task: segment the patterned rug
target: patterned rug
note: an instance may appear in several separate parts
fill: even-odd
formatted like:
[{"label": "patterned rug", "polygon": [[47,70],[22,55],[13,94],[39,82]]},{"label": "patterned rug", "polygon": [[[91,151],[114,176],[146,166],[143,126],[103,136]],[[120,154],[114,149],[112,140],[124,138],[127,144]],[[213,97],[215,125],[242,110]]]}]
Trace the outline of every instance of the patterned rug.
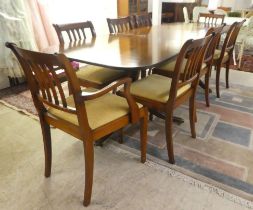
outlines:
[{"label": "patterned rug", "polygon": [[[197,179],[204,180],[225,190],[250,200],[253,200],[253,142],[252,138],[253,130],[253,88],[231,84],[230,89],[225,89],[225,85],[221,82],[221,98],[218,100],[213,92],[210,96],[211,105],[208,109],[205,105],[203,92],[200,90],[197,95],[197,112],[198,122],[196,123],[197,139],[191,139],[189,129],[188,110],[187,105],[182,106],[175,111],[175,115],[181,117],[186,121],[182,124],[173,126],[174,145],[176,162],[174,166],[167,163],[168,158],[166,149],[164,121],[158,118],[154,118],[154,120],[149,122],[148,135],[148,154],[161,164],[167,167],[175,167],[180,171],[185,173]],[[0,91],[0,101],[19,110],[25,110],[26,113],[37,114],[33,105],[30,93],[27,89],[26,83],[17,87],[5,89]],[[124,128],[124,145],[129,148],[139,150],[139,130],[138,125]],[[214,90],[214,82],[212,79],[210,87]]]}]

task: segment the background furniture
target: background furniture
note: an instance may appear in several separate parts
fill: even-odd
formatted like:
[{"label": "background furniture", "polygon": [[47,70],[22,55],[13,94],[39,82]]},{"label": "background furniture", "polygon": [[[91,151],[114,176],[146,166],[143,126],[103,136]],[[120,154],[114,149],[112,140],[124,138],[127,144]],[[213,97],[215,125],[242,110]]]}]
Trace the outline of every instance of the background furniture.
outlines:
[{"label": "background furniture", "polygon": [[136,14],[147,13],[148,11],[148,0],[117,0],[118,10],[118,17],[123,17]]},{"label": "background furniture", "polygon": [[[68,59],[63,55],[46,54],[24,50],[11,43],[5,45],[10,48],[17,57],[25,73],[32,96],[34,104],[37,110],[39,116],[43,137],[45,156],[45,176],[49,177],[51,174],[52,153],[51,144],[50,126],[57,128],[75,137],[83,142],[85,165],[85,172],[84,207],[90,204],[93,180],[94,156],[94,142],[107,135],[120,129],[129,124],[140,121],[141,162],[145,163],[146,157],[147,129],[147,109],[136,103],[130,94],[130,88],[131,78],[126,78],[113,83],[101,90],[94,89],[82,91],[78,80]],[[55,73],[55,67],[60,67],[64,70],[69,82],[72,94],[71,96],[66,96],[63,90],[63,87]],[[110,93],[114,88],[124,85],[124,94],[125,98]]]}]

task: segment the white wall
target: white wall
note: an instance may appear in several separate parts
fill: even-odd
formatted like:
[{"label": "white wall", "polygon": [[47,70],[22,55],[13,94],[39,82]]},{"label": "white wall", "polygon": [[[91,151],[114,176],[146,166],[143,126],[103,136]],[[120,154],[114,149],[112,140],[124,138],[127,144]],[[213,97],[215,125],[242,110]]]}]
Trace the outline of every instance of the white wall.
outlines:
[{"label": "white wall", "polygon": [[107,32],[108,34],[108,28],[106,18],[117,18],[117,0],[48,0],[49,4],[51,4],[52,8],[51,15],[54,23],[59,23],[57,24],[66,23],[77,22],[90,20],[93,24],[97,33],[97,34]]}]

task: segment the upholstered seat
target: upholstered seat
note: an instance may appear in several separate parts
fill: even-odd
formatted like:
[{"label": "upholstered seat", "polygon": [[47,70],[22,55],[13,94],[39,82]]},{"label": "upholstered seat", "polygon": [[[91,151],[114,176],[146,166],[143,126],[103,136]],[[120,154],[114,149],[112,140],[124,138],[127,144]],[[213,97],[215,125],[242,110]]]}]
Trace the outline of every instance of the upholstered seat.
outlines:
[{"label": "upholstered seat", "polygon": [[[85,104],[88,120],[89,125],[91,129],[96,129],[103,125],[104,125],[113,121],[128,114],[129,114],[129,106],[125,98],[119,97],[114,94],[112,94],[108,93],[108,94],[102,96],[98,98],[91,100],[85,102]],[[78,120],[76,114],[67,113],[67,112],[51,107],[47,109],[49,113],[56,117],[69,122],[75,125],[79,125]],[[67,103],[69,107],[75,108],[75,104],[73,98],[73,96],[70,96],[66,98]],[[97,90],[95,89],[90,88],[85,90],[85,92],[94,92]],[[141,104],[137,103],[138,107],[141,108],[142,106]]]},{"label": "upholstered seat", "polygon": [[[131,94],[135,95],[136,96],[143,97],[151,100],[156,101],[163,103],[165,103],[168,101],[170,92],[172,79],[161,75],[156,74],[152,74],[147,77],[132,83],[130,90]],[[190,84],[187,84],[177,90],[177,97],[181,95],[191,88]]]},{"label": "upholstered seat", "polygon": [[116,80],[120,77],[124,77],[126,74],[126,72],[118,70],[113,70],[108,68],[90,65],[86,65],[86,66],[81,67],[79,71],[76,72],[76,74],[79,80],[84,81],[86,80],[87,81],[103,86],[103,84],[107,84],[111,82],[112,81]]},{"label": "upholstered seat", "polygon": [[[216,60],[220,58],[221,50],[217,49],[216,49],[214,53],[214,55],[213,59]],[[229,56],[227,52],[226,51],[223,58],[223,62],[226,62],[229,58]]]}]

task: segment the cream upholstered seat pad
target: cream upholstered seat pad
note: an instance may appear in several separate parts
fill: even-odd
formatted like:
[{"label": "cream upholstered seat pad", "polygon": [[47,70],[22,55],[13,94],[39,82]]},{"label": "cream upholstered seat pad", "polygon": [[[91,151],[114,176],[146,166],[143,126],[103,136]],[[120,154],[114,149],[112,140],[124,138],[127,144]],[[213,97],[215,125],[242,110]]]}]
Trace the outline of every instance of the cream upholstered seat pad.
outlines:
[{"label": "cream upholstered seat pad", "polygon": [[[167,77],[156,74],[151,74],[151,75],[145,78],[132,83],[130,90],[131,94],[137,96],[141,97],[160,102],[164,103],[168,102],[171,85],[172,79]],[[186,91],[190,89],[190,84],[188,84],[178,89],[177,94],[178,97]]]},{"label": "cream upholstered seat pad", "polygon": [[[125,98],[118,96],[114,94],[109,93],[107,94],[95,99],[86,101],[85,104],[88,120],[91,129],[95,129],[106,124],[110,122],[126,115],[129,113],[129,107],[127,102]],[[73,124],[78,125],[77,115],[69,113],[50,107],[48,110],[49,113],[56,117],[67,121]],[[68,106],[73,107],[74,107],[74,101],[72,96],[71,96],[67,98],[67,102]],[[140,109],[143,105],[137,103],[137,104]],[[90,89],[86,92],[94,91],[94,89],[88,88]]]},{"label": "cream upholstered seat pad", "polygon": [[[216,49],[214,54],[214,58],[212,59],[216,60],[220,58],[221,50],[217,49]],[[223,62],[227,61],[229,57],[227,52],[225,52],[223,60]]]},{"label": "cream upholstered seat pad", "polygon": [[103,84],[117,79],[122,76],[126,75],[125,71],[115,70],[103,67],[90,65],[86,65],[86,66],[81,67],[79,71],[76,72],[77,77],[82,80],[90,81],[99,84]]},{"label": "cream upholstered seat pad", "polygon": [[[176,63],[176,60],[169,62],[165,64],[158,68],[160,69],[172,72],[173,71],[174,71]],[[185,66],[187,62],[187,59],[185,59],[184,58],[183,63],[181,70],[181,73],[185,72],[184,71]],[[202,69],[206,67],[207,66],[204,62],[202,65]]]}]

